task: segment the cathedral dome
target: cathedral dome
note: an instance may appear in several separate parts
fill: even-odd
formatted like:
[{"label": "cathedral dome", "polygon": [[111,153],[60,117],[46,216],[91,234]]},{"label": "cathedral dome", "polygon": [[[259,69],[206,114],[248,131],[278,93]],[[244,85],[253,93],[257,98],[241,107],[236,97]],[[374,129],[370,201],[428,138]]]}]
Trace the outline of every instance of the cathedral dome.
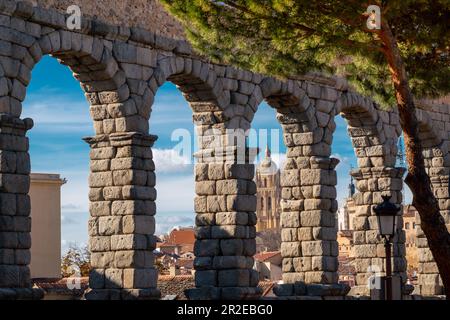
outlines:
[{"label": "cathedral dome", "polygon": [[267,146],[266,148],[265,157],[260,163],[258,166],[258,171],[263,174],[272,174],[277,172],[278,170],[278,168],[276,164],[271,158],[271,153],[269,148]]}]

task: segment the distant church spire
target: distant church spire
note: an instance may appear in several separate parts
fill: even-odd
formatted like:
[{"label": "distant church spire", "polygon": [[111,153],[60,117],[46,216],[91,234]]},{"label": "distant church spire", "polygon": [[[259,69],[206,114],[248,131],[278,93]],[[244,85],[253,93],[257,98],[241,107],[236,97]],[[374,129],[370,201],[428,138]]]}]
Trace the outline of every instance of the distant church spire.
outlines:
[{"label": "distant church spire", "polygon": [[[350,175],[351,180],[349,186],[348,185],[349,191],[349,198],[353,197],[354,193],[355,195],[356,190],[353,178],[354,177]],[[353,168],[352,164],[350,167],[351,167],[350,170],[351,168],[350,172]]]},{"label": "distant church spire", "polygon": [[271,151],[268,145],[266,145],[265,153],[265,157],[268,158],[272,157],[271,156]]}]

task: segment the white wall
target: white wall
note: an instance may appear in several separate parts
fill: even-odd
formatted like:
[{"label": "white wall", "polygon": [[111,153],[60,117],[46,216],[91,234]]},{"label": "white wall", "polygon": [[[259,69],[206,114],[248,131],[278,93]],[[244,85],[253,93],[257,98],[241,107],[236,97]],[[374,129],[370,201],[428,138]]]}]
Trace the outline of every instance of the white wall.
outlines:
[{"label": "white wall", "polygon": [[61,278],[61,195],[60,188],[65,182],[56,174],[31,174],[31,184],[30,188],[32,228],[31,235],[32,244],[31,249],[31,261],[30,266],[31,278]]}]

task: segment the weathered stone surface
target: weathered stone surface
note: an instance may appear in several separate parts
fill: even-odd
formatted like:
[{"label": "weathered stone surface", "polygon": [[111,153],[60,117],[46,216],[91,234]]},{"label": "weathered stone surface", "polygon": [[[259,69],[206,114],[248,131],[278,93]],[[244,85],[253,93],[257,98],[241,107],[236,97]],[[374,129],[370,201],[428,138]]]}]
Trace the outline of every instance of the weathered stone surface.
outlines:
[{"label": "weathered stone surface", "polygon": [[294,285],[292,284],[277,284],[273,289],[274,294],[278,296],[292,296],[294,293]]},{"label": "weathered stone surface", "polygon": [[[208,156],[198,158],[195,171],[197,197],[195,199],[197,244],[195,250],[199,259],[196,267],[217,272],[213,289],[192,292],[192,296],[213,298],[258,296],[255,277],[249,265],[255,252],[256,187],[253,181],[255,165],[236,163],[233,137],[225,133],[226,128],[249,129],[258,104],[266,98],[278,113],[277,117],[283,125],[288,160],[281,175],[282,194],[281,213],[284,280],[288,282],[333,283],[337,281],[335,271],[337,250],[335,226],[336,198],[336,161],[330,158],[332,135],[336,126],[334,115],[340,113],[346,118],[360,169],[355,174],[359,193],[354,196],[356,205],[354,243],[359,280],[366,280],[366,263],[383,263],[383,249],[376,232],[377,226],[371,208],[386,193],[392,194],[392,202],[401,203],[402,173],[394,167],[397,137],[401,133],[398,114],[382,110],[370,100],[352,92],[342,80],[306,74],[305,80],[278,80],[246,71],[207,62],[192,53],[187,42],[167,38],[135,27],[133,11],[91,10],[109,5],[83,2],[84,18],[98,13],[100,20],[83,19],[83,28],[74,32],[67,30],[63,14],[22,3],[7,2],[2,9],[0,40],[0,192],[0,265],[19,267],[19,282],[25,283],[29,277],[25,265],[29,264],[30,230],[30,200],[28,195],[30,166],[26,133],[32,126],[32,121],[19,119],[33,67],[45,54],[51,54],[70,67],[86,93],[97,136],[86,140],[91,144],[90,207],[89,233],[93,264],[101,275],[97,280],[92,276],[93,290],[87,296],[99,298],[141,298],[158,296],[155,283],[143,288],[153,264],[153,257],[142,254],[154,246],[156,185],[155,166],[151,149],[156,138],[148,135],[150,111],[157,89],[169,80],[177,84],[194,110],[194,120],[202,121],[197,130],[203,137],[200,153]],[[417,109],[425,160],[444,219],[448,221],[448,181],[444,181],[449,172],[448,135],[450,118],[446,106],[433,106],[427,110]],[[436,280],[436,267],[429,250],[419,252],[420,268],[426,280]],[[394,246],[394,268],[404,272],[404,234],[400,234]],[[68,3],[46,0],[38,3],[64,10]],[[241,270],[226,279],[216,271],[221,269]],[[109,25],[102,21],[125,22],[130,27]],[[227,148],[212,146],[217,135]],[[145,4],[143,12],[154,12],[152,4]],[[418,242],[420,251],[428,246],[423,240]],[[16,269],[6,269],[10,281]],[[424,283],[424,291],[434,291]],[[323,297],[333,297],[327,290]],[[216,128],[219,134],[207,132]],[[224,285],[226,290],[215,290]]]},{"label": "weathered stone surface", "polygon": [[133,268],[129,269],[123,269],[123,288],[135,288],[139,289],[150,288],[155,288],[157,280],[158,275],[158,271],[155,269],[145,268],[147,269]]},{"label": "weathered stone surface", "polygon": [[248,287],[249,285],[250,278],[250,274],[249,270],[243,269],[232,269],[228,270],[222,270],[218,271],[218,284],[219,286],[228,287]]},{"label": "weathered stone surface", "polygon": [[299,242],[282,242],[281,247],[281,255],[284,257],[300,257],[301,255],[301,243]]}]

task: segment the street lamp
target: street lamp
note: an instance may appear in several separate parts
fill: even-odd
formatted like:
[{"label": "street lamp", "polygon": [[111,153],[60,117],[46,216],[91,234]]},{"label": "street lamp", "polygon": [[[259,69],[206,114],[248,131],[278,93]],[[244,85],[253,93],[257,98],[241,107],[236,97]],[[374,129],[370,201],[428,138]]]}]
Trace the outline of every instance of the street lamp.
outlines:
[{"label": "street lamp", "polygon": [[373,207],[373,209],[377,217],[379,230],[380,235],[384,238],[385,242],[386,260],[386,283],[385,290],[386,300],[392,300],[392,277],[391,254],[391,241],[395,234],[396,225],[397,219],[397,215],[401,208],[393,204],[389,201],[392,196],[382,196],[383,202],[377,206]]}]

